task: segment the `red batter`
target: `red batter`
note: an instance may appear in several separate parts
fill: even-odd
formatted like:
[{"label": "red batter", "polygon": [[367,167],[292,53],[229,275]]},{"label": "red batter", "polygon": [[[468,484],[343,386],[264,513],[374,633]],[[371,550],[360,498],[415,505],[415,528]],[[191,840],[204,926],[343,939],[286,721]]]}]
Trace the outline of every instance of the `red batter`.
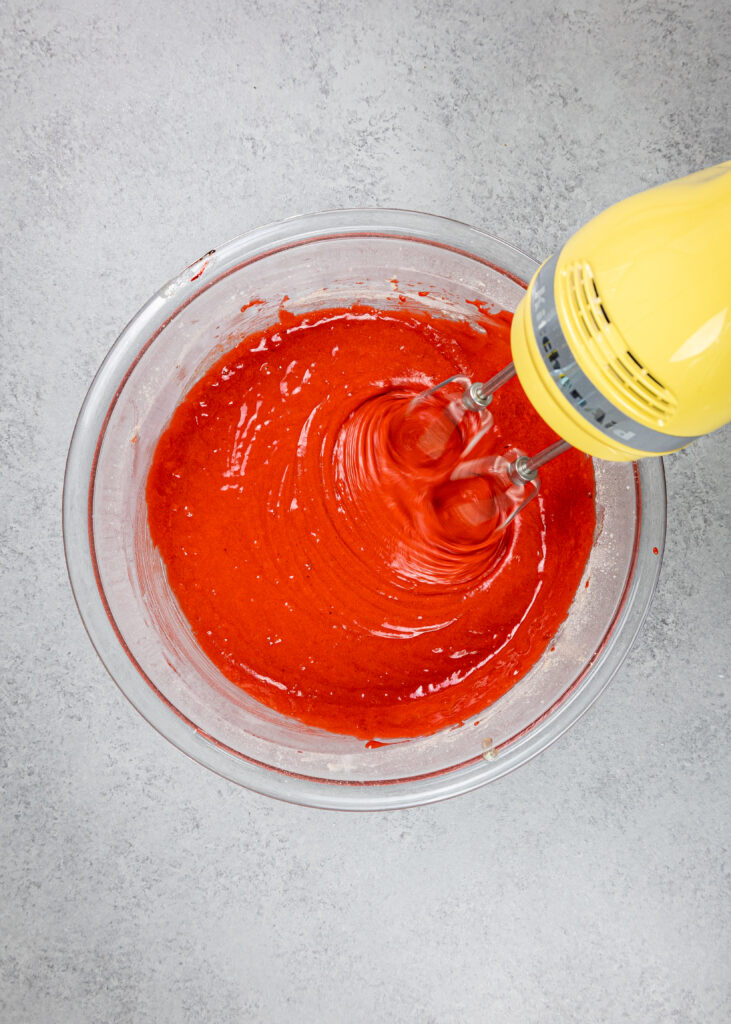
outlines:
[{"label": "red batter", "polygon": [[[422,389],[460,371],[485,381],[509,361],[509,314],[483,318],[484,329],[416,315],[403,307],[387,312],[359,307],[294,317],[287,313],[271,330],[246,337],[192,388],[158,443],[147,484],[148,524],[166,567],[170,586],[207,657],[231,680],[266,705],[309,724],[374,741],[425,735],[463,721],[498,699],[538,660],[566,616],[589,554],[595,525],[593,472],[590,459],[573,451],[541,470],[542,492],[510,525],[496,544],[450,531],[450,517],[441,513],[433,488],[447,478],[457,453],[449,449],[438,465],[403,466],[404,449],[393,450],[393,438],[408,400]],[[532,454],[556,439],[512,381],[499,390],[492,406],[496,427],[481,444],[480,453],[500,453],[513,444]]]}]

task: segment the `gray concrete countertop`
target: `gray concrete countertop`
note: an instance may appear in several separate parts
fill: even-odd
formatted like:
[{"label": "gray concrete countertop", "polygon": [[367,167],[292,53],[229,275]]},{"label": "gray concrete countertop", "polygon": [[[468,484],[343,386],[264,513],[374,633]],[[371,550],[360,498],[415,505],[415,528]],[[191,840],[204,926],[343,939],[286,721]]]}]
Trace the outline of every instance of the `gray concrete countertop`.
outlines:
[{"label": "gray concrete countertop", "polygon": [[95,3],[91,0],[10,0],[2,8],[2,400],[0,404],[2,626],[1,630],[0,1018],[4,1023],[279,1022],[438,1024],[614,1022],[724,1022],[729,1019],[728,842],[729,431],[722,431],[667,461],[670,535],[658,592],[637,645],[602,699],[559,743],[513,775],[485,789],[440,805],[389,814],[343,815],[278,804],[224,782],[180,754],[138,716],[107,676],[86,638],[67,583],[59,524],[64,460],[76,415],[96,368],[122,327],[157,287],[211,247],[260,224],[300,212],[352,205],[402,206],[464,219],[542,258],[595,212],[629,193],[728,158],[731,19],[722,0],[605,0],[600,4],[461,0],[356,4],[341,0]]}]

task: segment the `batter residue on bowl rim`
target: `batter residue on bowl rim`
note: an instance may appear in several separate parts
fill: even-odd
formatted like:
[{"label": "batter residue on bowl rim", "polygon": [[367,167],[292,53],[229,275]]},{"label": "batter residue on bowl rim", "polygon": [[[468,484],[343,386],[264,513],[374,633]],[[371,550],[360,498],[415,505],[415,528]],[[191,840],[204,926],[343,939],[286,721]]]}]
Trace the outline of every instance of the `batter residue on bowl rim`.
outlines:
[{"label": "batter residue on bowl rim", "polygon": [[[510,314],[484,315],[479,324],[439,319],[403,308],[386,311],[357,306],[296,316],[286,313],[268,330],[246,336],[196,383],[175,412],[156,449],[146,491],[150,533],[165,565],[169,584],[201,647],[228,679],[271,708],[308,724],[373,741],[427,735],[476,715],[508,690],[541,656],[567,614],[590,552],[595,522],[592,460],[574,451],[543,468],[541,494],[510,525],[497,546],[447,537],[434,513],[434,488],[449,475],[451,452],[438,466],[406,467],[389,444],[394,420],[418,391],[458,372],[484,381],[508,363]],[[528,404],[516,379],[499,390],[491,407],[496,421],[481,450],[501,453],[513,444],[532,454],[557,438]]]}]

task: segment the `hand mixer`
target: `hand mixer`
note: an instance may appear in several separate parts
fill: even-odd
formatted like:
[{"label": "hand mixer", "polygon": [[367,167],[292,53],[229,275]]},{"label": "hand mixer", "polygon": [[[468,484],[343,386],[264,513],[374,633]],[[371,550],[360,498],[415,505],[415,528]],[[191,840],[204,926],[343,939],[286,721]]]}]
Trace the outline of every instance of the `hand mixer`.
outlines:
[{"label": "hand mixer", "polygon": [[731,420],[731,165],[729,161],[638,194],[613,205],[580,228],[558,252],[539,267],[514,315],[511,331],[512,363],[487,383],[473,382],[465,377],[451,377],[413,399],[412,409],[428,395],[458,385],[463,389],[441,414],[455,430],[466,412],[478,413],[483,419],[482,436],[492,423],[488,408],[495,390],[516,374],[532,406],[562,439],[531,458],[518,452],[513,459],[497,456],[464,461],[475,440],[466,449],[452,477],[487,476],[498,506],[495,530],[503,527],[537,494],[539,467],[573,446],[598,459],[625,461],[674,452]]}]

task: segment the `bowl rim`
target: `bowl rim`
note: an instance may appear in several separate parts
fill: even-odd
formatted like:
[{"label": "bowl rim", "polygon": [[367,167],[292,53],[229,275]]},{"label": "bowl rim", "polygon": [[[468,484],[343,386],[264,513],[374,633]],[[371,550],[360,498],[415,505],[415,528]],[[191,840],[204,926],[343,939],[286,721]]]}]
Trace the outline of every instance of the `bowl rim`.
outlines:
[{"label": "bowl rim", "polygon": [[666,532],[666,486],[662,458],[645,459],[633,465],[638,511],[631,563],[618,607],[593,658],[560,698],[533,722],[491,754],[490,761],[479,755],[449,769],[385,781],[342,781],[296,774],[259,762],[225,746],[186,718],[155,686],[129,651],[106,602],[94,554],[92,507],[96,464],[112,410],[134,367],[164,327],[197,296],[240,267],[281,250],[324,239],[372,235],[418,241],[455,251],[489,266],[525,287],[539,264],[527,254],[496,237],[464,223],[428,213],[398,209],[362,208],[334,210],[296,216],[246,232],[200,258],[158,289],[127,324],[106,355],[89,388],[75,424],[66,463],[63,492],[63,534],[65,558],[73,595],[87,634],[102,663],[123,694],[156,731],[197,762],[229,780],[266,796],[312,807],[347,810],[387,810],[436,802],[470,791],[506,775],[548,748],[589,709],[618,671],[644,622],[659,576]]}]

